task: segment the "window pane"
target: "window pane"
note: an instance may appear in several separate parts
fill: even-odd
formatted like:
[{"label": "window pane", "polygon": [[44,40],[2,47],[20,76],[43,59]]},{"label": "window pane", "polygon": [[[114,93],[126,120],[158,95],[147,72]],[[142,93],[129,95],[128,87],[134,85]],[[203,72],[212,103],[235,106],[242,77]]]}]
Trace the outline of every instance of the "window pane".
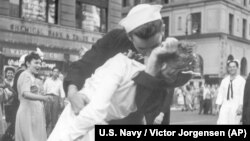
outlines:
[{"label": "window pane", "polygon": [[169,35],[169,17],[163,17],[163,21],[165,25],[165,36],[168,37]]},{"label": "window pane", "polygon": [[77,25],[76,26],[83,29],[98,32],[106,32],[107,26],[107,13],[106,9],[97,7],[97,6],[92,5],[88,4],[84,4],[84,3],[81,4],[77,3],[82,7],[78,7],[78,5],[76,10],[79,11],[80,15],[76,12],[77,15],[76,16]]},{"label": "window pane", "polygon": [[107,30],[107,23],[106,25],[107,21],[107,10],[103,8],[101,10],[101,27],[100,31],[102,32],[106,32]]},{"label": "window pane", "polygon": [[247,24],[247,20],[245,19],[243,19],[242,33],[242,36],[245,40],[246,36],[246,30],[247,26],[246,28]]},{"label": "window pane", "polygon": [[229,15],[229,34],[231,34],[232,36],[233,32],[233,25],[234,19],[234,15],[230,14]]},{"label": "window pane", "polygon": [[81,28],[81,22],[83,17],[82,14],[81,4],[82,3],[78,2],[76,4],[76,26],[77,28]]},{"label": "window pane", "polygon": [[191,20],[192,18],[192,34],[202,33],[201,32],[201,13],[194,13],[190,16],[192,16]]},{"label": "window pane", "polygon": [[40,21],[46,21],[46,0],[23,0],[22,7],[22,16],[20,16],[24,18],[33,21],[31,20]]},{"label": "window pane", "polygon": [[12,0],[8,1],[10,2],[10,8],[9,13],[11,17],[19,17],[20,15],[19,14],[20,6],[20,2],[19,1],[21,0]]},{"label": "window pane", "polygon": [[178,30],[182,30],[182,17],[178,17]]},{"label": "window pane", "polygon": [[57,0],[48,0],[48,22],[51,23],[57,23],[57,6],[56,8],[57,4]]}]

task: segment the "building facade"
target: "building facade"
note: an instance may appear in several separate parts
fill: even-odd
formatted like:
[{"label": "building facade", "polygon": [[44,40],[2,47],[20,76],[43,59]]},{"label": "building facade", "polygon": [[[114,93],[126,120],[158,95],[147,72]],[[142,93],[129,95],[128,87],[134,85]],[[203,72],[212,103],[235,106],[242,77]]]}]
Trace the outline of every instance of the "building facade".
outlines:
[{"label": "building facade", "polygon": [[25,54],[36,50],[36,48],[40,48],[45,54],[43,67],[53,68],[51,67],[56,66],[66,71],[69,62],[75,61],[89,49],[90,49],[92,44],[94,43],[106,33],[116,27],[121,17],[121,0],[0,0],[0,70],[2,71],[5,65],[17,65],[20,57]]},{"label": "building facade", "polygon": [[[182,40],[190,40],[197,43],[196,52],[201,55],[204,64],[203,69],[204,77],[208,83],[214,83],[219,79],[223,78],[226,74],[226,64],[229,59],[235,59],[239,61],[240,67],[239,73],[243,76],[247,76],[250,69],[249,60],[250,62],[250,0],[150,0],[141,0],[140,3],[154,3],[163,4],[163,8],[161,12],[166,26],[165,34],[168,36],[172,36]],[[122,1],[123,7],[123,17],[127,13],[131,6],[136,4],[134,0]]]}]

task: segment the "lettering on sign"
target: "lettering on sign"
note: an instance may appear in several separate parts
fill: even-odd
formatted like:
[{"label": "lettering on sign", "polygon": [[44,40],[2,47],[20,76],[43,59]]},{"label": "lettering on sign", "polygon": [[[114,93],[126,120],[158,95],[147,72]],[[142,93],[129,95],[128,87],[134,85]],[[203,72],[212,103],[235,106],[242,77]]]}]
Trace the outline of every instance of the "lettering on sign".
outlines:
[{"label": "lettering on sign", "polygon": [[102,36],[98,34],[94,35],[93,33],[84,33],[77,31],[67,31],[66,29],[62,28],[49,28],[45,26],[42,26],[40,25],[36,27],[35,25],[15,24],[11,23],[9,28],[10,28],[11,31],[25,33],[37,35],[43,36],[47,36],[60,39],[64,39],[68,40],[84,42],[94,43],[99,39],[102,37]]},{"label": "lettering on sign", "polygon": [[[55,67],[57,65],[54,63],[50,63],[42,62],[41,64],[41,68],[50,68],[51,69]],[[8,59],[7,62],[8,65],[11,66],[19,66],[19,60],[15,59]]]},{"label": "lettering on sign", "polygon": [[[20,57],[25,54],[28,54],[34,51],[32,50],[27,50],[15,49],[3,48],[3,53],[7,55],[16,57]],[[64,54],[56,53],[47,52],[43,52],[44,54],[44,59],[53,60],[65,61],[64,60]]]}]

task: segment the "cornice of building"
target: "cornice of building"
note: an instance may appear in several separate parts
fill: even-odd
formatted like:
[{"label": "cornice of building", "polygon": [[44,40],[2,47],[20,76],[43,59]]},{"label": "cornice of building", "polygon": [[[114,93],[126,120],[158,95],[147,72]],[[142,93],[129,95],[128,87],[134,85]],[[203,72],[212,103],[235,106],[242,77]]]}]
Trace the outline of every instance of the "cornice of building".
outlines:
[{"label": "cornice of building", "polygon": [[192,40],[197,39],[212,38],[221,38],[226,36],[229,39],[236,41],[242,42],[248,44],[250,44],[250,40],[242,38],[243,37],[239,37],[234,35],[231,35],[226,33],[218,32],[216,33],[211,33],[199,34],[195,34],[184,36],[186,35],[179,36],[175,36],[177,39],[182,40]]},{"label": "cornice of building", "polygon": [[172,3],[163,5],[162,13],[163,12],[168,11],[172,11],[176,9],[184,9],[197,7],[201,7],[209,5],[213,5],[222,4],[228,7],[239,10],[240,11],[250,14],[250,7],[245,7],[234,2],[229,0],[202,0],[198,1],[188,1],[180,3]]}]

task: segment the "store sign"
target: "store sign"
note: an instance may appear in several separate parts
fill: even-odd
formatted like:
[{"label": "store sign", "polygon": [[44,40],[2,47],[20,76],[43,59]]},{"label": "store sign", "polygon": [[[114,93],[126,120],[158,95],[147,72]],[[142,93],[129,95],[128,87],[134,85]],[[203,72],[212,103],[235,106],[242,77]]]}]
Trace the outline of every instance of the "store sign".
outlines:
[{"label": "store sign", "polygon": [[[25,54],[28,54],[35,51],[31,50],[25,50],[17,49],[3,48],[3,53],[8,56],[19,57],[20,57]],[[64,61],[64,54],[57,53],[43,52],[44,54],[44,59],[47,60],[53,60]]]},{"label": "store sign", "polygon": [[84,42],[94,43],[103,36],[93,36],[92,33],[83,33],[85,34],[80,33],[80,34],[75,31],[65,31],[65,29],[61,28],[62,29],[57,29],[41,27],[37,27],[34,25],[16,24],[10,24],[10,26],[9,28],[11,31],[25,33],[37,35],[53,37],[54,38],[64,39],[68,40]]},{"label": "store sign", "polygon": [[[12,66],[19,66],[20,62],[19,64],[19,60],[15,59],[8,59],[7,61],[7,65]],[[51,69],[55,67],[57,65],[54,63],[50,63],[42,62],[41,64],[41,68],[47,68]]]},{"label": "store sign", "polygon": [[[0,30],[7,31],[15,32],[41,36],[58,39],[60,39],[72,41],[77,41],[92,44],[94,43],[104,35],[102,34],[103,33],[82,31],[81,29],[78,29],[56,25],[51,24],[34,22],[30,21],[27,21],[23,19],[16,19],[0,16]],[[55,43],[55,47],[57,45],[56,41]],[[15,38],[11,40],[15,41]]]}]

